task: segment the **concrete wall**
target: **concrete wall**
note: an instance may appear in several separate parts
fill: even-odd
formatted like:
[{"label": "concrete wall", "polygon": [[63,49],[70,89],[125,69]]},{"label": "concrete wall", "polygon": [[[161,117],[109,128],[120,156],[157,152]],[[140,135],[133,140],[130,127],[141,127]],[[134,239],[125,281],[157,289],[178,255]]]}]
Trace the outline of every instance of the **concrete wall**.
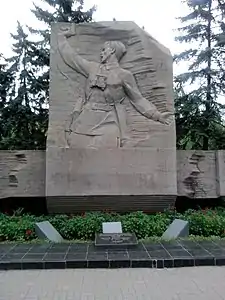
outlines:
[{"label": "concrete wall", "polygon": [[[178,196],[186,196],[192,198],[216,198],[221,196],[225,196],[225,151],[177,151],[177,176]],[[0,151],[0,198],[15,197],[41,197],[45,196],[45,176],[46,170],[45,151]]]},{"label": "concrete wall", "polygon": [[[222,178],[222,172],[224,175],[223,177],[225,181],[225,164],[217,163],[218,151],[195,151],[177,151],[177,180],[178,196],[186,196],[192,198],[216,198],[225,193],[225,190],[220,192],[218,188],[219,188],[219,183]],[[221,175],[219,175],[218,170],[219,166]],[[225,155],[225,151],[221,151],[224,155]],[[220,156],[222,157],[222,153]]]},{"label": "concrete wall", "polygon": [[221,196],[225,196],[225,151],[224,151],[221,150],[216,152],[216,164],[217,174],[216,178],[217,184],[217,195]]},{"label": "concrete wall", "polygon": [[0,198],[15,197],[41,197],[45,196],[45,151],[0,151]]}]

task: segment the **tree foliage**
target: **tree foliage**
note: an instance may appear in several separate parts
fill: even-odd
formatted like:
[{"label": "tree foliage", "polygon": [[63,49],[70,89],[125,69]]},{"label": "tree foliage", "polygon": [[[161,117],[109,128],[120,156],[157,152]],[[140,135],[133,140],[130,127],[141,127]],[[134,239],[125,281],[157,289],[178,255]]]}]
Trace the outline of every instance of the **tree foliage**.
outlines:
[{"label": "tree foliage", "polygon": [[[175,98],[175,109],[176,123],[177,145],[177,149],[188,150],[194,149],[199,150],[203,149],[203,142],[205,135],[204,128],[205,124],[204,121],[203,112],[201,108],[202,104],[202,99],[194,93],[186,93],[181,82],[176,81],[174,82]],[[208,137],[209,149],[225,149],[225,127],[221,115],[215,115],[211,119],[209,126],[209,133]]]},{"label": "tree foliage", "polygon": [[[34,5],[33,12],[37,19],[45,24],[45,28],[40,30],[35,28],[27,27],[26,31],[18,22],[16,34],[12,34],[13,41],[13,56],[4,60],[1,55],[0,72],[0,149],[45,149],[46,143],[46,136],[48,120],[49,84],[50,37],[51,23],[58,22],[71,22],[78,23],[92,21],[92,15],[95,9],[94,7],[87,11],[83,11],[83,0],[43,0],[48,5],[48,9],[44,10],[41,6]],[[35,40],[32,35],[36,35]]]},{"label": "tree foliage", "polygon": [[187,66],[187,71],[175,77],[175,82],[177,133],[177,143],[179,148],[184,149],[216,149],[219,147],[225,148],[224,139],[219,139],[224,135],[223,114],[224,106],[220,101],[225,94],[224,71],[223,65],[224,61],[223,39],[225,26],[224,25],[223,18],[225,11],[225,4],[224,0],[185,0],[184,2],[188,7],[190,12],[186,16],[178,18],[184,25],[177,30],[181,34],[175,38],[177,41],[188,45],[188,49],[179,54],[175,55],[174,59],[176,63],[180,63],[181,61],[185,61]]}]

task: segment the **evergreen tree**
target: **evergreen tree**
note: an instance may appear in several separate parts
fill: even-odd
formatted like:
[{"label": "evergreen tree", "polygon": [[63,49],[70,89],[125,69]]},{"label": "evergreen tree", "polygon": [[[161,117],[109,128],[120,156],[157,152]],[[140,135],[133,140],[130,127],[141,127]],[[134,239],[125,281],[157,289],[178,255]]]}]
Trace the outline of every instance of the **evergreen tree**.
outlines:
[{"label": "evergreen tree", "polygon": [[21,25],[18,23],[16,35],[11,34],[14,41],[13,50],[14,56],[6,60],[9,65],[2,77],[6,79],[10,77],[11,81],[7,81],[1,86],[6,88],[7,93],[3,97],[1,113],[1,136],[0,145],[1,149],[45,149],[45,133],[47,126],[46,119],[47,115],[45,91],[45,87],[39,79],[35,65],[36,62],[39,58],[36,49],[39,43],[30,42]]},{"label": "evergreen tree", "polygon": [[[202,104],[202,99],[194,93],[185,93],[184,89],[181,82],[175,81],[174,85],[175,95],[175,107],[176,125],[177,145],[177,149],[188,150],[199,150],[203,148],[203,139],[202,137],[204,133],[204,119],[202,116],[203,113],[201,108]],[[211,119],[209,126],[209,149],[225,149],[225,128],[220,116],[220,115]]]},{"label": "evergreen tree", "polygon": [[14,40],[13,48],[14,56],[7,60],[2,64],[0,64],[0,97],[1,101],[0,110],[0,149],[45,149],[46,135],[48,120],[49,81],[50,32],[50,24],[56,22],[73,22],[75,23],[88,22],[92,20],[92,15],[95,9],[94,7],[86,12],[83,11],[83,0],[42,0],[49,5],[49,9],[45,10],[35,4],[33,12],[38,19],[46,24],[46,29],[42,30],[29,28],[30,33],[38,35],[40,37],[37,42],[32,41],[32,37],[29,38],[20,24],[18,22],[17,33],[11,36]]},{"label": "evergreen tree", "polygon": [[0,65],[0,144],[1,144],[4,138],[5,128],[5,124],[7,120],[4,119],[4,108],[6,107],[7,103],[7,101],[10,90],[11,85],[14,80],[12,72],[9,71],[8,67],[8,63],[1,53],[0,56],[0,60],[1,58]]},{"label": "evergreen tree", "polygon": [[14,79],[12,72],[9,71],[8,63],[6,59],[4,58],[2,54],[0,54],[0,109],[2,109],[6,103],[7,101],[7,97],[9,93],[10,87],[11,86]]},{"label": "evergreen tree", "polygon": [[225,0],[185,0],[184,3],[189,6],[190,14],[179,18],[185,25],[177,29],[182,34],[176,37],[177,41],[187,43],[190,48],[175,56],[175,61],[178,63],[183,60],[187,62],[188,70],[184,73],[177,76],[175,81],[184,86],[188,84],[192,89],[187,95],[178,93],[176,98],[177,118],[177,130],[184,133],[178,137],[178,143],[181,148],[188,144],[205,150],[217,146],[212,141],[212,137],[218,130],[223,128],[222,114],[224,106],[219,103],[218,99],[225,94],[224,73],[223,67],[224,55],[222,45],[222,38],[224,30],[223,18],[225,11]]},{"label": "evergreen tree", "polygon": [[87,11],[83,11],[84,0],[43,0],[44,4],[48,4],[49,8],[48,9],[44,9],[41,7],[34,4],[34,8],[32,11],[38,20],[46,25],[46,29],[42,30],[29,27],[28,26],[30,33],[38,35],[40,37],[40,41],[36,50],[38,52],[39,60],[37,63],[37,67],[43,71],[43,78],[39,78],[45,82],[45,91],[48,102],[49,80],[50,51],[50,44],[51,24],[58,22],[69,22],[76,23],[91,22],[93,13],[95,11],[95,7],[93,7]]}]

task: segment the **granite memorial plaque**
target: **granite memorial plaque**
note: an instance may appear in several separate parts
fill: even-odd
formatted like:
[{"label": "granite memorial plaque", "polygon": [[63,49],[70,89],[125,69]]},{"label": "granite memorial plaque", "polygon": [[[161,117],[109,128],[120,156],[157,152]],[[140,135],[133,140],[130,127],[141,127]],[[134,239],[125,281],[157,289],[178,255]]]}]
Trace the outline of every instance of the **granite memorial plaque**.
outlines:
[{"label": "granite memorial plaque", "polygon": [[121,222],[103,222],[102,225],[102,229],[103,233],[109,234],[114,233],[122,233],[122,226]]},{"label": "granite memorial plaque", "polygon": [[95,246],[104,247],[115,247],[121,246],[123,247],[136,246],[138,243],[136,235],[133,233],[116,233],[106,234],[102,233],[104,234],[96,234],[95,242]]}]

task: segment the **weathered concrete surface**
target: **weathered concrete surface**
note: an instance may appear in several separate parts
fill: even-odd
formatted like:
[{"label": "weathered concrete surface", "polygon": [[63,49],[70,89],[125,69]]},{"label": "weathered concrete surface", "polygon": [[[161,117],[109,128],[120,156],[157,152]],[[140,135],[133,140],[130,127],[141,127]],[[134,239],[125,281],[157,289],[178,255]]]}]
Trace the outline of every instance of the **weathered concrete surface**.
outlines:
[{"label": "weathered concrete surface", "polygon": [[106,149],[71,149],[56,148],[48,150],[52,154],[47,156],[47,175],[46,196],[80,196],[111,195],[176,195],[176,168],[174,167],[173,154],[170,150],[166,149],[155,150],[151,149]]},{"label": "weathered concrete surface", "polygon": [[[223,177],[221,172],[225,172],[225,164],[222,169],[220,167],[220,175],[218,172],[218,168],[216,163],[217,159],[217,151],[197,151],[192,150],[188,151],[177,151],[177,178],[178,196],[186,196],[192,198],[216,198],[225,195],[225,191],[218,191],[218,180]],[[221,155],[225,152],[221,151],[220,155]],[[218,164],[222,166],[221,162]]]},{"label": "weathered concrete surface", "polygon": [[[80,122],[86,122],[83,126],[87,126],[89,121],[91,127],[92,117],[97,123],[101,116],[98,108],[91,109],[90,120],[81,119],[78,125],[70,127],[72,132],[69,145],[65,131],[67,124],[71,119],[71,114],[74,110],[80,113],[80,108],[84,103],[93,104],[105,104],[109,101],[119,102],[121,95],[123,100],[118,112],[119,123],[120,127],[126,126],[126,134],[131,142],[130,147],[175,148],[175,129],[174,122],[168,126],[152,120],[146,113],[144,108],[151,110],[153,104],[161,112],[169,111],[174,113],[173,90],[172,57],[168,49],[159,44],[156,40],[132,22],[100,22],[102,23],[80,24],[75,27],[75,35],[61,41],[62,32],[72,25],[65,23],[54,24],[52,28],[51,49],[51,75],[50,98],[50,114],[47,146],[83,148],[82,144],[89,147],[85,142],[85,136],[78,138],[72,131],[82,132]],[[110,40],[122,42],[126,46],[127,52],[120,61],[107,64],[100,64],[100,53],[104,43]],[[96,90],[92,85],[96,75],[95,67],[99,67],[99,72],[103,66],[109,71],[100,75],[106,79],[105,93],[103,98],[100,89]],[[101,147],[115,147],[113,142],[108,145],[104,137],[104,129],[99,129],[103,141]],[[135,107],[137,94],[139,107],[141,114]],[[124,113],[124,124],[121,124],[120,113]],[[126,89],[129,84],[129,92],[122,94]],[[100,115],[96,116],[93,111],[98,111]],[[111,73],[116,74],[116,77],[112,78]],[[110,130],[106,130],[111,139]],[[95,138],[93,146],[97,143]],[[125,76],[129,74],[129,79]],[[132,105],[130,102],[132,97]]]},{"label": "weathered concrete surface", "polygon": [[[105,196],[106,198],[112,196],[148,196],[150,209],[151,201],[164,197],[169,204],[173,205],[177,194],[175,126],[173,115],[172,57],[169,51],[134,23],[130,22],[103,22],[77,25],[73,34],[67,38],[62,34],[68,30],[68,24],[55,24],[52,29],[51,52],[50,114],[46,158],[46,192],[48,208],[53,213],[55,209],[53,197],[57,197],[57,206],[64,206],[63,197],[72,197]],[[103,44],[108,40],[121,42],[127,47],[127,53],[118,62],[113,51],[109,55],[113,62],[101,63],[99,58]],[[67,201],[67,209],[73,209],[74,201]],[[79,115],[74,119],[71,113],[75,111]],[[106,45],[102,55],[109,50]],[[167,112],[173,117],[167,119]],[[99,76],[105,80],[99,82]]]},{"label": "weathered concrete surface", "polygon": [[45,151],[0,151],[0,198],[15,197],[45,197],[45,159],[46,155]]},{"label": "weathered concrete surface", "polygon": [[216,152],[216,167],[217,173],[216,173],[217,191],[217,195],[221,196],[225,196],[225,151],[224,151],[221,150]]},{"label": "weathered concrete surface", "polygon": [[[15,197],[47,197],[48,212],[65,213],[80,211],[106,209],[126,212],[134,210],[153,211],[161,211],[174,204],[177,196],[185,196],[191,198],[216,198],[225,195],[225,151],[176,151],[176,142],[173,101],[172,66],[172,57],[169,51],[144,31],[132,22],[101,22],[74,26],[70,24],[55,24],[52,29],[51,52],[50,116],[46,151],[0,151],[0,198]],[[121,42],[127,51],[120,61],[116,55],[121,49]],[[117,46],[111,43],[104,44],[108,40],[115,41]],[[107,57],[106,62],[102,63],[103,57]],[[74,33],[67,35],[69,30]]]},{"label": "weathered concrete surface", "polygon": [[[186,196],[190,198],[202,199],[207,198],[216,198],[221,196],[225,196],[225,151],[177,151],[177,183],[178,189],[177,196]],[[15,197],[41,197],[45,196],[45,174],[46,170],[45,161],[45,151],[0,151],[0,198]],[[150,198],[146,195],[131,196],[121,195],[119,197],[115,194],[110,196],[105,197],[97,195],[88,197],[86,196],[73,196],[68,192],[69,188],[64,190],[65,194],[60,197],[53,196],[48,198],[49,205],[59,213],[64,211],[70,213],[71,202],[76,202],[79,211],[86,211],[92,204],[94,209],[112,209],[113,207],[118,210],[127,211],[131,208],[138,211],[138,206],[141,202],[141,209],[148,212],[149,202],[154,211],[163,210],[163,207],[169,204],[172,199],[168,201],[163,196],[155,195],[155,199]],[[76,183],[75,178],[71,177],[70,173],[66,174],[66,170],[70,170],[72,163],[74,168],[78,168],[79,173],[76,180],[80,181],[79,174],[83,177],[86,171],[83,164],[81,167],[80,160],[88,160],[94,170],[98,167],[98,162],[101,158],[102,153],[94,151],[96,156],[91,160],[84,151],[78,158],[73,157],[73,152],[71,152],[71,162],[64,165],[60,155],[57,159],[57,164],[61,170],[61,180],[68,181],[72,187]],[[145,165],[145,160],[141,156],[137,162],[140,171],[145,170],[147,176],[148,165]],[[136,171],[131,171],[132,176],[127,178],[137,184],[138,175]],[[116,161],[110,168],[116,168],[120,171],[121,165],[121,161]],[[106,159],[107,164],[110,166],[113,160]],[[151,181],[160,180],[153,176]],[[132,170],[132,166],[127,165],[128,170]],[[145,181],[145,177],[142,176],[140,182]],[[101,168],[95,173],[101,172],[102,164],[100,164]],[[71,151],[69,148],[62,151]],[[167,168],[170,168],[169,159]],[[56,188],[55,195],[58,193]],[[165,193],[170,190],[164,190]],[[63,152],[59,152],[61,156]],[[143,163],[139,163],[143,160]]]}]

